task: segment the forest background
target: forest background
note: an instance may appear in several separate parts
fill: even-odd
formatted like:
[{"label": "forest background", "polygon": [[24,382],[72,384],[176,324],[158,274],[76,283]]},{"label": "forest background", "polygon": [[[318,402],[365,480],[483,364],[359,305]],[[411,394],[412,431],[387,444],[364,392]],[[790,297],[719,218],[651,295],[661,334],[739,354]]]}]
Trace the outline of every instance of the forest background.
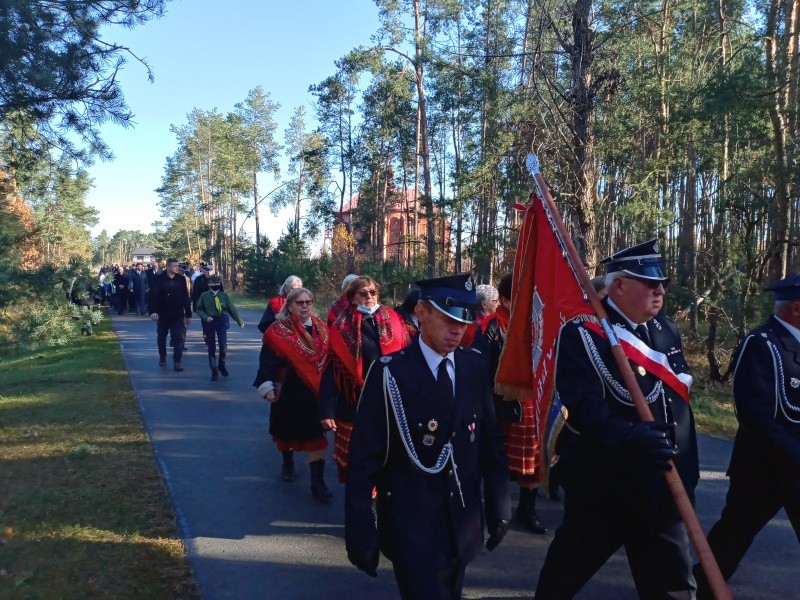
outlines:
[{"label": "forest background", "polygon": [[[178,149],[166,162],[159,194],[162,218],[152,235],[130,230],[90,238],[97,212],[86,204],[91,161],[109,153],[97,131],[104,121],[128,123],[132,117],[115,76],[125,60],[138,60],[134,50],[105,41],[100,32],[105,25],[137,26],[164,13],[165,0],[63,2],[50,4],[13,0],[0,9],[0,202],[0,335],[5,349],[64,342],[73,331],[62,287],[92,265],[129,262],[133,246],[154,246],[159,256],[211,261],[233,286],[241,273],[249,294],[272,295],[286,275],[297,274],[325,299],[332,296],[347,272],[371,274],[384,285],[384,299],[400,299],[414,278],[471,270],[480,282],[494,282],[512,267],[520,216],[514,204],[525,202],[534,185],[522,166],[529,151],[539,154],[544,175],[590,272],[613,250],[658,236],[673,278],[666,306],[706,358],[709,379],[723,379],[735,341],[769,310],[761,286],[798,269],[797,142],[800,1],[693,1],[627,2],[523,0],[377,0],[381,23],[370,46],[356,48],[333,63],[329,78],[309,83],[316,114],[299,107],[282,133],[274,117],[280,100],[259,84],[229,111],[198,107],[173,129]],[[293,207],[291,223],[275,242],[260,234],[260,223],[284,207]],[[403,218],[399,241],[407,251],[387,256],[386,221],[399,212]],[[279,183],[273,189],[260,189],[258,175],[268,171]],[[358,193],[358,207],[347,220],[337,213]],[[254,238],[243,232],[248,218],[257,224]]]}]

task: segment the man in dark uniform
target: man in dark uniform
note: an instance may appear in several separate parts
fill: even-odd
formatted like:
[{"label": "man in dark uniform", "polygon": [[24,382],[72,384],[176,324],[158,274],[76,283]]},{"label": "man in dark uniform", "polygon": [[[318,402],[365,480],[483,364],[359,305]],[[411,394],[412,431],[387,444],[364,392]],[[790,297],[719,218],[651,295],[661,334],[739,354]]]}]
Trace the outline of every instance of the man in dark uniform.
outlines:
[{"label": "man in dark uniform", "polygon": [[[511,514],[507,482],[507,463],[503,448],[503,434],[495,418],[492,395],[485,363],[477,352],[459,346],[475,303],[474,284],[469,274],[419,281],[420,300],[415,309],[422,331],[407,348],[374,361],[365,382],[354,423],[345,498],[346,547],[350,561],[371,576],[376,576],[380,550],[392,563],[400,594],[406,600],[460,599],[466,565],[479,553],[483,545],[484,519],[481,503],[482,483],[489,535],[487,548],[494,549],[505,534]],[[372,487],[377,487],[377,528],[372,506]]]},{"label": "man in dark uniform", "polygon": [[654,417],[654,422],[640,422],[613,357],[607,336],[595,317],[576,319],[563,325],[558,342],[556,364],[556,390],[569,415],[558,441],[560,478],[565,491],[564,518],[549,548],[540,576],[536,593],[537,600],[572,598],[618,548],[624,545],[639,596],[643,598],[692,598],[695,590],[689,540],[661,471],[670,468],[669,459],[673,459],[691,499],[699,477],[694,418],[687,399],[691,381],[678,332],[672,321],[660,314],[667,283],[657,239],[620,251],[603,261],[607,266],[607,297],[602,300],[610,323],[622,343],[638,383]]},{"label": "man in dark uniform", "polygon": [[[765,324],[749,333],[736,351],[733,394],[739,424],[728,472],[730,486],[720,520],[710,530],[708,540],[724,578],[729,580],[758,533],[783,507],[800,541],[800,275],[793,275],[765,289],[775,293],[774,313]],[[695,574],[698,579],[698,598],[712,598],[703,574],[696,565]]]},{"label": "man in dark uniform", "polygon": [[182,273],[181,268],[177,260],[169,257],[166,262],[166,268],[164,273],[154,278],[155,286],[151,293],[150,304],[150,318],[157,322],[157,343],[159,354],[159,366],[166,366],[166,335],[170,333],[173,349],[174,370],[183,371],[181,361],[184,348],[185,330],[191,320],[192,312],[186,277]]}]

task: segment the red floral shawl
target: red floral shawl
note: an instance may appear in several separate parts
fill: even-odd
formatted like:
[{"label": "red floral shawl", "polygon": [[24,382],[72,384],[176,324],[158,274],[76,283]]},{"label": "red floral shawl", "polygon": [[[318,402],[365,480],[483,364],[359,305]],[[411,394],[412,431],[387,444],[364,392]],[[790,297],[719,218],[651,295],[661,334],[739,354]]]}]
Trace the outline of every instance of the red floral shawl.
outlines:
[{"label": "red floral shawl", "polygon": [[269,307],[276,316],[287,302],[285,296],[277,296],[269,299],[268,304]]},{"label": "red floral shawl", "polygon": [[304,326],[293,316],[285,321],[277,320],[270,325],[263,337],[263,343],[269,346],[276,355],[289,361],[305,385],[318,397],[322,375],[328,363],[329,355],[329,331],[326,325],[318,318],[312,315],[312,332],[310,336]]},{"label": "red floral shawl", "polygon": [[[353,305],[349,305],[336,316],[330,328],[331,359],[333,364],[337,388],[344,396],[349,405],[357,402],[364,379],[361,356],[361,328],[362,314]],[[381,305],[374,315],[379,337],[380,352],[383,356],[399,350],[410,344],[410,338],[403,319],[393,310]]]},{"label": "red floral shawl", "polygon": [[481,326],[481,331],[485,334],[493,321],[497,320],[500,329],[503,333],[507,333],[510,317],[510,312],[504,306],[500,305],[493,314],[485,318]]},{"label": "red floral shawl", "polygon": [[342,311],[346,310],[350,307],[350,303],[348,299],[346,294],[342,294],[331,306],[329,309],[327,321],[329,326],[333,324]]}]

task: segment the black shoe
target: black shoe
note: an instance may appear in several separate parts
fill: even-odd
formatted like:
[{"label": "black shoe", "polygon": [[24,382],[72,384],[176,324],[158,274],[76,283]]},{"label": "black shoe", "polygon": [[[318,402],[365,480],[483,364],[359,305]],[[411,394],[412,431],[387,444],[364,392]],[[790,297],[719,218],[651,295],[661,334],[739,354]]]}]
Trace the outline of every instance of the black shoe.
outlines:
[{"label": "black shoe", "polygon": [[180,362],[175,362],[174,365],[174,370],[179,372],[184,370]]},{"label": "black shoe", "polygon": [[547,528],[542,524],[537,515],[535,508],[537,489],[532,489],[520,488],[520,499],[516,514],[517,519],[523,527],[536,534],[544,534],[548,532]]},{"label": "black shoe", "polygon": [[164,358],[160,358],[159,361],[159,366],[166,366],[166,359]]},{"label": "black shoe", "polygon": [[220,378],[219,377],[218,369],[212,369],[211,377],[211,381],[216,381]]},{"label": "black shoe", "polygon": [[283,463],[281,469],[281,477],[284,482],[292,482],[295,480],[294,461],[294,455],[293,451],[282,452],[283,458]]},{"label": "black shoe", "polygon": [[220,372],[223,376],[227,377],[229,376],[229,372],[224,362],[220,361],[219,366],[219,368],[218,366]]},{"label": "black shoe", "polygon": [[331,502],[333,495],[327,487],[324,481],[324,459],[320,459],[310,463],[309,462],[311,474],[311,490],[313,498],[319,502],[327,504]]}]

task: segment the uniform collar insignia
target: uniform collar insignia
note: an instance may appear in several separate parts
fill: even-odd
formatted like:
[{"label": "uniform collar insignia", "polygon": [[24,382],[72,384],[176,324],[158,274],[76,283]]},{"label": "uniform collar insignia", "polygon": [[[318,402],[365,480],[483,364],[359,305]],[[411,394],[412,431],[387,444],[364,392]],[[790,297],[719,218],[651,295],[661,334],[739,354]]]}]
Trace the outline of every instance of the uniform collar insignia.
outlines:
[{"label": "uniform collar insignia", "polygon": [[794,378],[791,378],[790,383],[791,387],[796,389],[796,388],[800,387],[800,379],[796,378],[792,377]]}]

